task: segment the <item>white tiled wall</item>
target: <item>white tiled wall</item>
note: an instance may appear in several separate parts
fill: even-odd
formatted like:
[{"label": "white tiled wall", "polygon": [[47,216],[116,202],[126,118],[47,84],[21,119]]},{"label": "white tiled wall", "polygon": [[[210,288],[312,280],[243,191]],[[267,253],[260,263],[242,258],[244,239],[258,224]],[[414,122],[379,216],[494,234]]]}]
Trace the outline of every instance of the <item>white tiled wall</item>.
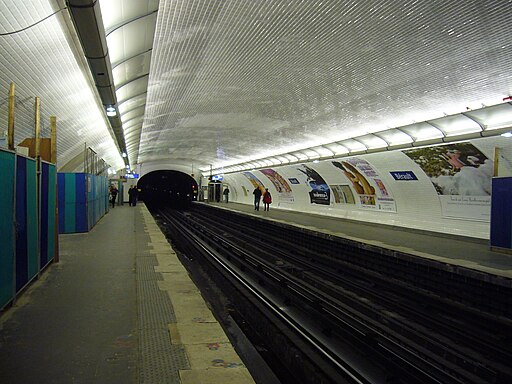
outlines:
[{"label": "white tiled wall", "polygon": [[[273,185],[265,175],[257,170],[251,171],[273,195],[273,208],[288,209],[368,222],[468,236],[485,239],[489,237],[489,222],[451,218],[443,217],[439,198],[429,178],[418,165],[401,151],[388,151],[378,153],[356,156],[369,162],[377,172],[396,203],[396,212],[388,212],[364,210],[354,205],[333,204],[333,197],[331,193],[331,205],[311,204],[308,193],[311,189],[301,180],[301,184],[290,184],[293,192],[294,202],[281,202]],[[497,137],[477,139],[470,141],[490,159],[493,159],[494,147],[500,147],[501,151],[500,169],[503,168],[502,172],[512,173],[512,138]],[[253,200],[252,192],[254,188],[250,181],[241,173],[225,175],[225,183],[229,184],[231,192],[230,199],[239,203],[252,204]],[[346,179],[340,176],[340,170],[332,166],[329,159],[315,164],[307,163],[308,167],[315,169],[325,180],[329,184],[346,183]],[[418,181],[397,181],[390,175],[390,171],[413,171],[417,177]],[[277,167],[268,167],[274,169],[287,180],[291,177],[297,177],[296,168],[300,165],[289,165]],[[243,186],[247,190],[247,196],[243,193]]]}]

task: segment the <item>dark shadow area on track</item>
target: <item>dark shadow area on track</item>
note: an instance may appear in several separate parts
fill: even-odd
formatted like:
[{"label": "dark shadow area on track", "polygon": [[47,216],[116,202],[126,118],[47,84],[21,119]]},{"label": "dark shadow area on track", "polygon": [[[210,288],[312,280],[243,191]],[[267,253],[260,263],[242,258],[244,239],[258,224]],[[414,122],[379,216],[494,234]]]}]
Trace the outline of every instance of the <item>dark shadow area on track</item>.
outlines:
[{"label": "dark shadow area on track", "polygon": [[141,191],[139,197],[149,208],[168,207],[180,209],[189,207],[192,202],[197,200],[197,196],[198,186],[195,180],[189,175],[178,171],[163,170],[151,172],[143,176],[139,181],[137,186]]}]

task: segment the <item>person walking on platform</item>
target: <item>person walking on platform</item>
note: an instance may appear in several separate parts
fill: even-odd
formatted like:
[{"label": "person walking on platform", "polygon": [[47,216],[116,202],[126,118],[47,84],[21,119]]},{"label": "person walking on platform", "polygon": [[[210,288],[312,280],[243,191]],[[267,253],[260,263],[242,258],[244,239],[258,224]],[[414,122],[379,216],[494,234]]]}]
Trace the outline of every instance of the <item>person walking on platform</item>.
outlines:
[{"label": "person walking on platform", "polygon": [[118,191],[115,185],[111,185],[110,189],[110,193],[112,208],[116,207],[115,206],[116,199],[117,197]]},{"label": "person walking on platform", "polygon": [[132,206],[136,206],[138,194],[138,191],[136,187],[132,185],[128,191],[129,199],[129,205]]},{"label": "person walking on platform", "polygon": [[228,203],[229,201],[229,194],[230,192],[228,187],[226,187],[223,192],[223,194],[225,198],[225,202]]},{"label": "person walking on platform", "polygon": [[261,189],[258,187],[256,187],[253,192],[254,198],[254,204],[255,210],[259,211],[260,200],[262,195]]},{"label": "person walking on platform", "polygon": [[264,211],[269,211],[269,205],[271,204],[272,200],[270,192],[269,193],[268,188],[266,188],[264,193],[263,195]]}]

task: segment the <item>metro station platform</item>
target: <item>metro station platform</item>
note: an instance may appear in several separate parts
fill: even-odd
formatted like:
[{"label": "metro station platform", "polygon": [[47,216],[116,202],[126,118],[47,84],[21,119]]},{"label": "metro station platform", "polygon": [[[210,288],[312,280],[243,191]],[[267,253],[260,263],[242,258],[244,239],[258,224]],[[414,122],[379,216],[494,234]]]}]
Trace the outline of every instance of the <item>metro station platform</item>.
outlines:
[{"label": "metro station platform", "polygon": [[426,231],[422,231],[393,226],[389,226],[339,218],[312,214],[281,209],[270,206],[270,211],[263,211],[263,204],[260,205],[260,211],[255,211],[253,205],[221,202],[222,203],[197,203],[206,204],[222,209],[227,209],[261,218],[272,220],[305,228],[315,231],[326,233],[348,239],[437,261],[442,263],[459,266],[507,278],[512,278],[512,255],[491,251],[487,240]]},{"label": "metro station platform", "polygon": [[250,384],[254,381],[224,332],[143,203],[135,207],[121,206],[111,209],[89,233],[60,235],[60,262],[51,265],[13,306],[0,315],[0,380],[1,384],[54,383],[95,383],[208,384],[227,383]]},{"label": "metro station platform", "polygon": [[[240,346],[233,346],[152,217],[142,203],[135,207],[121,206],[111,209],[89,233],[60,235],[60,262],[50,266],[13,306],[0,315],[0,380],[1,384],[36,383],[111,383],[206,384],[229,383],[244,384],[258,382],[256,369],[249,370],[236,351]],[[290,224],[435,260],[474,269],[510,279],[512,275],[512,255],[490,252],[487,241],[404,229],[271,208],[269,212],[255,211],[251,205],[231,203],[209,203],[216,208],[232,210],[257,217]]]}]

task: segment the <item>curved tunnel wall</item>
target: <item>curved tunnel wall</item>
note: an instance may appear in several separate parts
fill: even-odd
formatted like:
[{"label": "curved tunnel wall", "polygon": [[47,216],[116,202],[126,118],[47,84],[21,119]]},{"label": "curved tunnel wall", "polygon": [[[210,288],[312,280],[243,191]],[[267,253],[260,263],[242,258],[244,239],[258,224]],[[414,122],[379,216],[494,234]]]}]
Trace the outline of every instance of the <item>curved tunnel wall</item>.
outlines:
[{"label": "curved tunnel wall", "polygon": [[[154,162],[147,162],[143,164],[137,166],[137,171],[141,178],[146,175],[156,171],[174,171],[183,173],[195,178],[190,175],[194,174],[194,170],[192,167],[178,164],[170,164],[166,162],[162,161],[156,161]],[[196,173],[200,173],[199,171]]]},{"label": "curved tunnel wall", "polygon": [[511,175],[512,139],[499,136],[437,146],[350,156],[314,162],[277,166],[225,175],[223,183],[230,188],[230,201],[253,205],[253,191],[256,186],[269,189],[273,198],[271,207],[312,213],[382,224],[488,239],[489,235],[491,179],[494,163],[494,148],[500,148],[499,167],[501,173]]},{"label": "curved tunnel wall", "polygon": [[178,205],[196,200],[198,187],[194,178],[183,172],[172,170],[159,170],[146,173],[141,177],[137,183],[137,187],[141,190],[141,195],[138,197],[151,205]]}]

